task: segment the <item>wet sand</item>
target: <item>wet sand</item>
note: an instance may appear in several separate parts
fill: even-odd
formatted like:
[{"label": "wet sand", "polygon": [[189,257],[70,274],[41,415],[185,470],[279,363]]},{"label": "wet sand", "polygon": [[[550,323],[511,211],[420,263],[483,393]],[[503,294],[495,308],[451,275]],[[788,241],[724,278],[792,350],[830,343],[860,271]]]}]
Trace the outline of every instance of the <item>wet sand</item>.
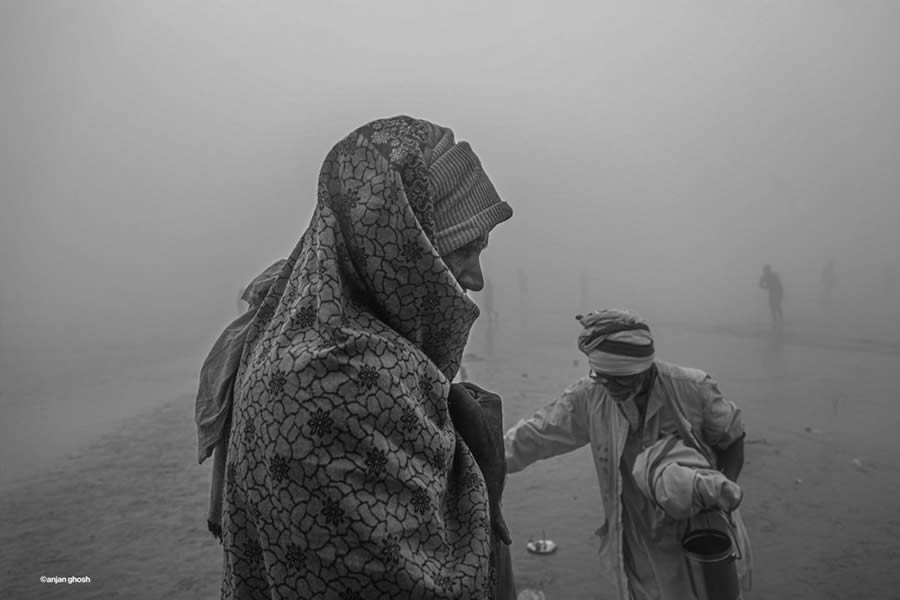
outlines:
[{"label": "wet sand", "polygon": [[[745,489],[744,516],[754,546],[754,588],[747,599],[900,599],[900,457],[900,409],[894,379],[900,360],[895,354],[801,344],[771,345],[765,335],[742,335],[657,327],[659,357],[712,372],[719,380],[725,393],[742,407],[748,432],[747,463],[740,480]],[[210,465],[196,465],[192,394],[195,378],[186,376],[177,393],[170,393],[173,379],[157,387],[156,408],[117,421],[114,427],[70,455],[31,469],[28,478],[6,483],[0,491],[0,586],[3,598],[217,598],[220,573],[221,550],[204,528]],[[536,464],[508,479],[504,503],[505,515],[514,537],[513,558],[519,586],[544,589],[547,599],[608,598],[596,570],[597,529],[602,521],[593,466],[586,449]],[[489,361],[478,355],[478,331],[467,364],[471,380],[504,396],[506,427],[557,396],[564,386],[584,374],[584,363],[568,336],[516,330],[496,339],[497,356]],[[532,556],[525,551],[525,541],[544,532],[560,546],[553,556]],[[107,382],[99,406],[138,388]],[[41,584],[40,576],[89,576],[92,583]],[[200,366],[182,364],[179,378]]]}]

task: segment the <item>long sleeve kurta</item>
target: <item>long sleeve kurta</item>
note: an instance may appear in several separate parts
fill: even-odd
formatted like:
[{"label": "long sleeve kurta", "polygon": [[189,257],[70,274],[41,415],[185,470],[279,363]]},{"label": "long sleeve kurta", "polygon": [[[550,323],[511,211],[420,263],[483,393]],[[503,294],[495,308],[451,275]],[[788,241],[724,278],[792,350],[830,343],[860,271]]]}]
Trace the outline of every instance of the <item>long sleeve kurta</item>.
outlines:
[{"label": "long sleeve kurta", "polygon": [[657,376],[651,388],[643,423],[638,422],[637,411],[620,406],[608,396],[601,386],[586,376],[564,391],[560,398],[514,426],[504,435],[508,474],[517,473],[533,462],[569,452],[590,444],[599,485],[605,520],[600,552],[602,572],[621,600],[687,600],[693,597],[680,541],[688,521],[669,518],[641,493],[632,476],[632,468],[637,455],[666,435],[683,435],[688,427],[707,455],[713,455],[712,449],[723,450],[744,435],[739,408],[722,396],[716,382],[704,372],[657,361]]}]

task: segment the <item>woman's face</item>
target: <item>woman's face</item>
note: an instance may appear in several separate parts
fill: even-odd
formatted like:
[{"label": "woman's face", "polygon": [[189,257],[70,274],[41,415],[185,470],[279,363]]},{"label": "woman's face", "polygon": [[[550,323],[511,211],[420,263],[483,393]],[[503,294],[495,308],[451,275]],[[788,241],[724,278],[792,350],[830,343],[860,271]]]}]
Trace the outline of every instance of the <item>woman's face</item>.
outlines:
[{"label": "woman's face", "polygon": [[487,233],[466,245],[447,254],[442,257],[451,272],[464,291],[481,291],[484,287],[484,279],[480,261],[481,252],[487,247],[488,239]]}]

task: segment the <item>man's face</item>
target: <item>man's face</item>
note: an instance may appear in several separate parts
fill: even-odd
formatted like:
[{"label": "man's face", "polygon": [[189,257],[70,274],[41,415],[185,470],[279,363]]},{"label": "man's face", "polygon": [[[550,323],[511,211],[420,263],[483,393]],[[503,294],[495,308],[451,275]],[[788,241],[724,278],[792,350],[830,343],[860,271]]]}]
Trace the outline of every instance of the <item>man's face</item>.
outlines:
[{"label": "man's face", "polygon": [[481,252],[487,247],[488,239],[487,233],[466,245],[443,256],[443,260],[461,287],[466,291],[481,291],[484,287],[484,278],[480,262]]},{"label": "man's face", "polygon": [[646,383],[649,370],[638,374],[625,376],[604,374],[592,370],[591,377],[601,385],[607,392],[612,399],[617,402],[624,402],[638,395]]}]

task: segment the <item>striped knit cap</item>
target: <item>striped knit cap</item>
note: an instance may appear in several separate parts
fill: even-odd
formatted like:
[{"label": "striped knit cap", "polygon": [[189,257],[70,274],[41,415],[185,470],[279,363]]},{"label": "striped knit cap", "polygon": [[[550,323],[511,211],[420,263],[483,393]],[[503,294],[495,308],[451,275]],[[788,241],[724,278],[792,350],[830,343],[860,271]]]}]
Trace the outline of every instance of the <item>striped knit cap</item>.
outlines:
[{"label": "striped knit cap", "polygon": [[500,198],[477,157],[467,142],[455,143],[452,131],[443,128],[443,134],[430,152],[429,178],[434,190],[435,245],[440,255],[445,256],[489,232],[498,224],[510,218],[513,212],[511,207]]},{"label": "striped knit cap", "polygon": [[635,375],[649,369],[653,364],[655,355],[653,340],[648,324],[638,315],[632,311],[615,309],[605,309],[576,317],[584,328],[578,337],[578,348],[587,355],[590,367],[598,373],[615,376]]}]

